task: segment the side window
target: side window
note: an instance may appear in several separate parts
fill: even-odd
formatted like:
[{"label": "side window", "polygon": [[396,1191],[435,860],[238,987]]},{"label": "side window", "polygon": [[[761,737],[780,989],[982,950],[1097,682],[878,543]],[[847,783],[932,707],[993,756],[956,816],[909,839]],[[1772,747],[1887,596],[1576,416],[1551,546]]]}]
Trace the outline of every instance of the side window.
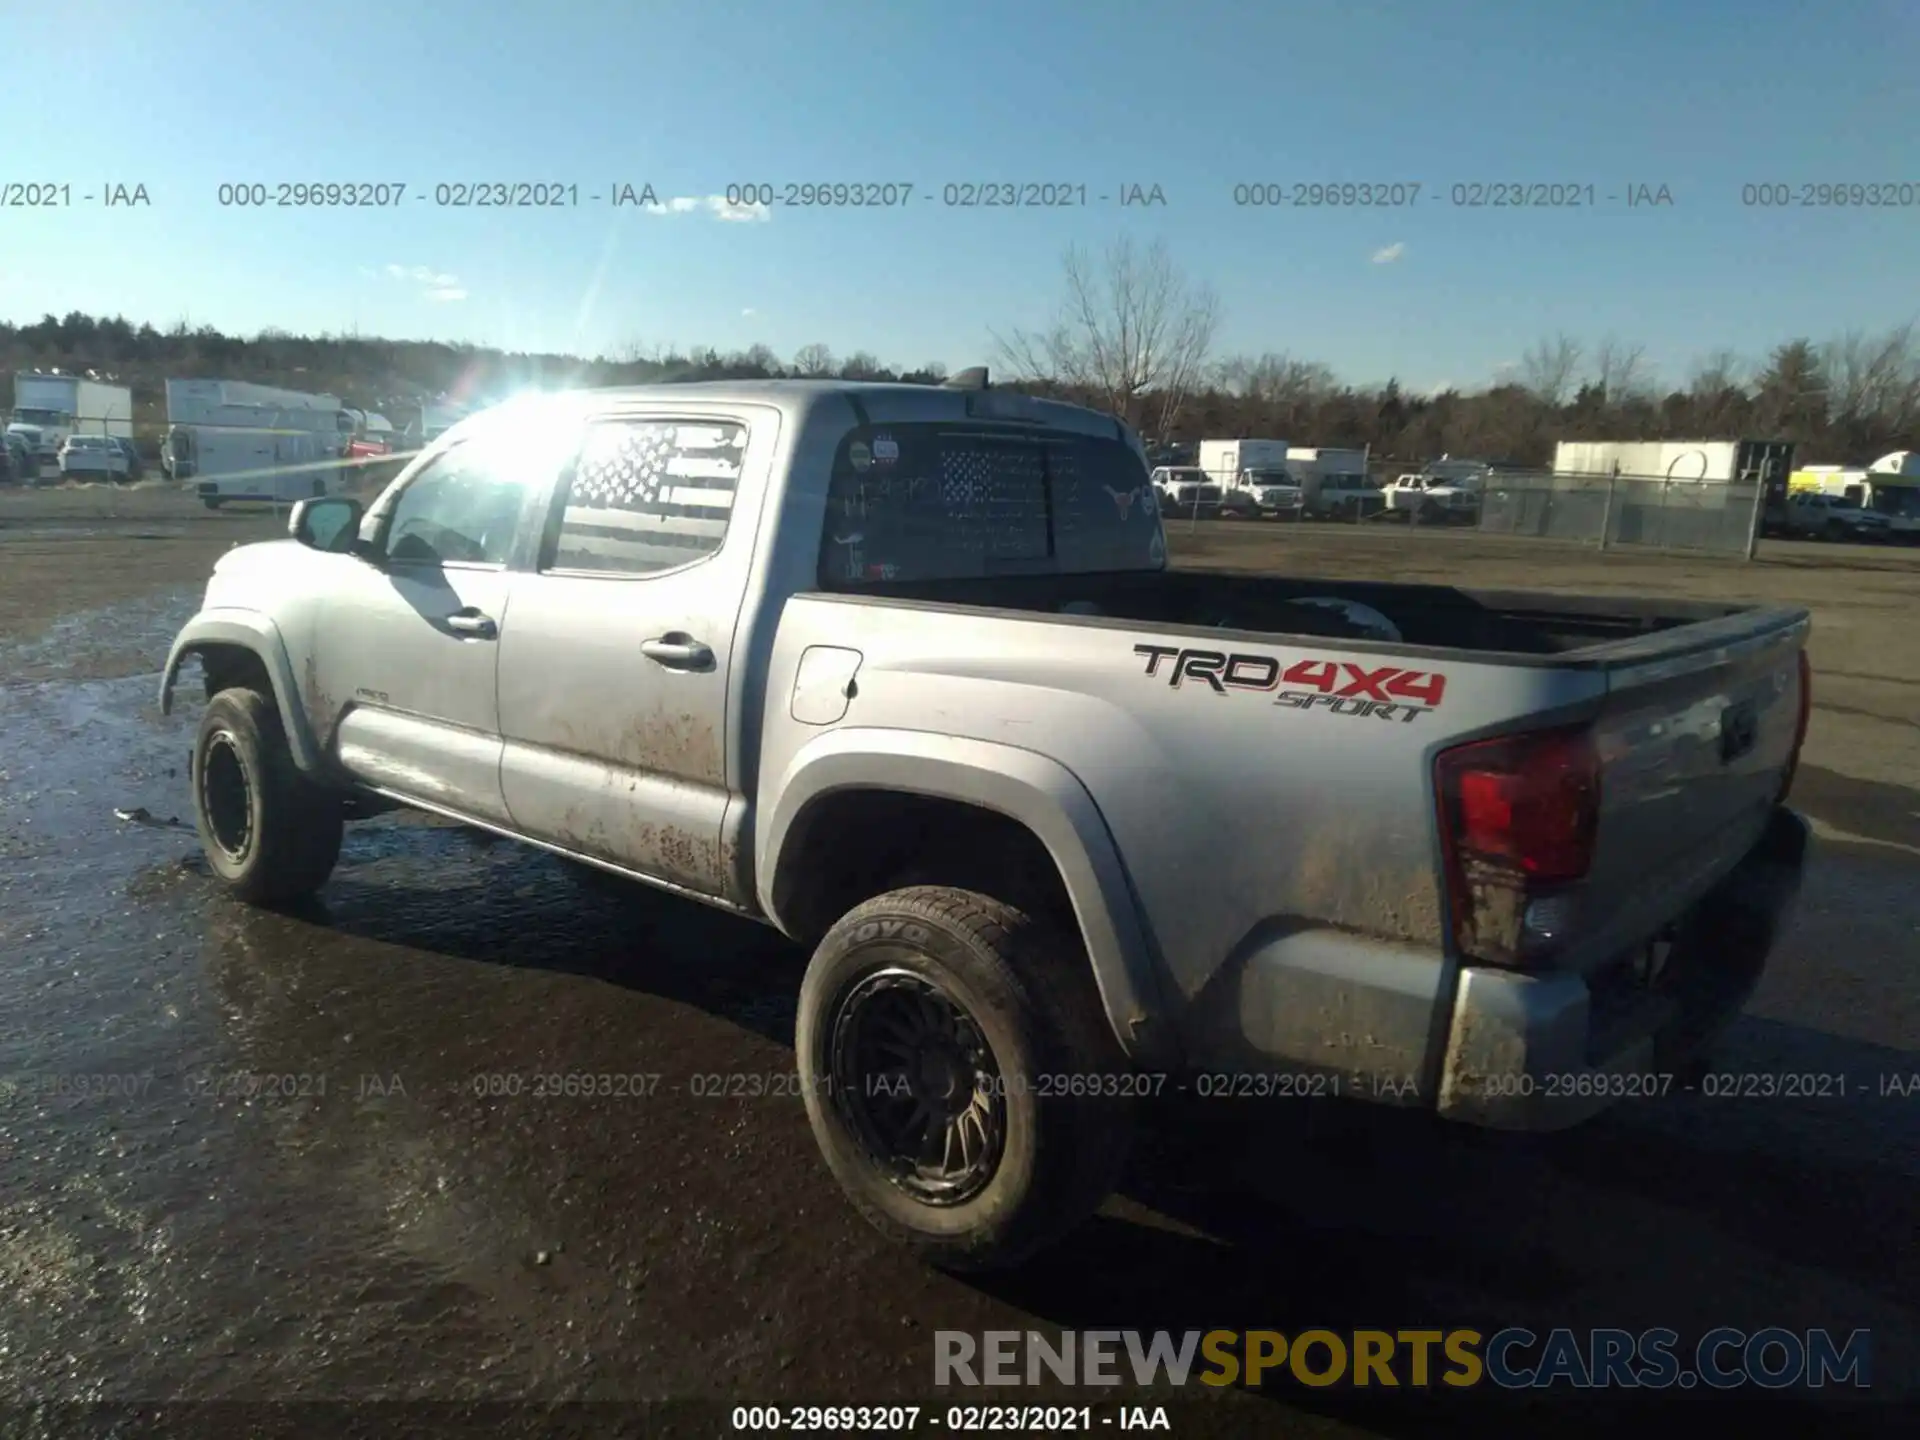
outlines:
[{"label": "side window", "polygon": [[562,505],[542,568],[643,576],[680,566],[716,553],[724,541],[744,460],[747,426],[729,421],[647,420],[603,420],[588,426],[571,474],[565,484]]},{"label": "side window", "polygon": [[[817,575],[826,588],[880,581],[975,577],[1043,566],[1069,573],[1159,567],[1164,558],[1158,494],[1134,451],[1115,440],[1053,433],[925,424],[851,430],[841,443],[830,486]],[[1165,477],[1183,487],[1195,477],[1179,473]]]},{"label": "side window", "polygon": [[500,475],[490,463],[487,446],[470,441],[450,449],[409,482],[399,494],[386,531],[386,557],[394,563],[505,565],[519,524],[524,493],[519,477]]}]

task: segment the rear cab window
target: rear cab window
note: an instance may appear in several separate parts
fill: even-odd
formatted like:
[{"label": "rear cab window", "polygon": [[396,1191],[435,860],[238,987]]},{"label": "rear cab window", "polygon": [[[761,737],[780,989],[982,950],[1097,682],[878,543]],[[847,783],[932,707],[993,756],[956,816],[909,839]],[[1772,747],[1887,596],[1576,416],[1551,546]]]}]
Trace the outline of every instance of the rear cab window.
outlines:
[{"label": "rear cab window", "polygon": [[1000,425],[928,422],[857,427],[844,436],[836,453],[820,550],[819,584],[837,590],[876,582],[957,579],[1028,573],[1081,573],[1164,569],[1166,554],[1157,498],[1146,467],[1130,446],[1115,438]]}]

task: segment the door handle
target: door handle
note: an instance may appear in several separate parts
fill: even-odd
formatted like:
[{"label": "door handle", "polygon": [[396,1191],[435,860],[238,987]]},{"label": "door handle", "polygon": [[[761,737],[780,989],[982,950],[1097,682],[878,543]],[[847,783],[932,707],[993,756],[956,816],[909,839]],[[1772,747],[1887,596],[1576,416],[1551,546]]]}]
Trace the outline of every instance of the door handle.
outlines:
[{"label": "door handle", "polygon": [[713,666],[714,654],[710,647],[678,632],[643,641],[639,647],[643,655],[668,668],[691,670],[703,670]]},{"label": "door handle", "polygon": [[456,633],[486,639],[497,638],[497,623],[490,617],[470,607],[450,614],[446,619],[447,627]]}]

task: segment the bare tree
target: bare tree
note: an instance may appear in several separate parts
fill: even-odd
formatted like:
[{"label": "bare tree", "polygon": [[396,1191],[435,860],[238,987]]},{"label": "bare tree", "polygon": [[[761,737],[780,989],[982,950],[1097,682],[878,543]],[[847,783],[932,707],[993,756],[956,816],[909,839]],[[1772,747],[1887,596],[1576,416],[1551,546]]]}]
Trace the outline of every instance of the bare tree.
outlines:
[{"label": "bare tree", "polygon": [[1561,333],[1550,339],[1543,339],[1525,353],[1520,366],[1523,386],[1541,403],[1556,408],[1565,403],[1578,375],[1582,356],[1582,349],[1578,342]]},{"label": "bare tree", "polygon": [[1204,369],[1218,324],[1219,300],[1209,287],[1188,282],[1177,269],[1163,241],[1139,252],[1129,237],[1112,244],[1098,268],[1077,245],[1067,252],[1063,265],[1067,294],[1052,327],[1038,335],[1015,329],[1006,338],[994,333],[997,358],[1023,379],[1061,384],[1083,391],[1138,429],[1152,411],[1159,434],[1171,430],[1191,393],[1202,383]]},{"label": "bare tree", "polygon": [[1841,430],[1843,443],[1856,443],[1870,433],[1905,432],[1920,419],[1920,358],[1916,357],[1914,325],[1910,322],[1876,338],[1854,331],[1824,346],[1821,358],[1826,380],[1830,423]]},{"label": "bare tree", "polygon": [[836,362],[829,348],[823,344],[816,343],[803,346],[795,355],[793,365],[795,374],[807,378],[828,378],[836,372]]},{"label": "bare tree", "polygon": [[1694,367],[1687,386],[1689,394],[1698,399],[1711,399],[1733,392],[1744,393],[1746,384],[1746,366],[1732,350],[1720,349],[1705,356]]},{"label": "bare tree", "polygon": [[856,381],[883,379],[886,372],[880,361],[869,352],[857,351],[843,362],[839,368],[839,378]]},{"label": "bare tree", "polygon": [[1596,351],[1592,369],[1592,383],[1598,387],[1604,401],[1609,404],[1619,404],[1644,395],[1650,387],[1652,375],[1644,360],[1645,346],[1637,344],[1627,344],[1609,336],[1601,342]]},{"label": "bare tree", "polygon": [[783,373],[783,369],[777,356],[767,345],[757,343],[749,348],[740,358],[741,366],[768,377],[780,377]]},{"label": "bare tree", "polygon": [[1285,354],[1268,353],[1261,356],[1254,364],[1248,377],[1246,393],[1250,398],[1291,411],[1324,403],[1339,389],[1331,368],[1319,362],[1298,359]]}]

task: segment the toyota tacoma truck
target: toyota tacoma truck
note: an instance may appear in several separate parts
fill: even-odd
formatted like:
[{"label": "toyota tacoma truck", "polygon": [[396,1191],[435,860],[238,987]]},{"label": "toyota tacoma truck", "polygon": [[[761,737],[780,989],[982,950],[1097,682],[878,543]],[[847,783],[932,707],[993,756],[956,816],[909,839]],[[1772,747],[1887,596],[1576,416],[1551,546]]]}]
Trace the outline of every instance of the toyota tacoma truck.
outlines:
[{"label": "toyota tacoma truck", "polygon": [[799,1082],[826,1165],[868,1220],[937,1264],[962,1270],[1015,1264],[1092,1211],[1113,1188],[1141,1105],[1159,1093],[1233,1091],[1238,1077],[1295,1077],[1299,1091],[1410,1106],[1468,1125],[1536,1131],[1572,1125],[1689,1061],[1742,1006],[1795,899],[1809,830],[1785,803],[1808,722],[1807,612],[1789,608],[1464,590],[1438,585],[1183,570],[1172,565],[1139,437],[1110,415],[994,389],[974,370],[943,386],[799,382],[693,384],[538,396],[465,419],[425,449],[368,507],[339,496],[300,501],[287,537],[225,554],[164,666],[162,709],[192,656],[208,693],[189,769],[197,827],[212,874],[242,901],[281,905],[326,883],[352,818],[408,806],[554,851],[574,873],[622,877],[771,924],[808,951],[795,1030]]}]

